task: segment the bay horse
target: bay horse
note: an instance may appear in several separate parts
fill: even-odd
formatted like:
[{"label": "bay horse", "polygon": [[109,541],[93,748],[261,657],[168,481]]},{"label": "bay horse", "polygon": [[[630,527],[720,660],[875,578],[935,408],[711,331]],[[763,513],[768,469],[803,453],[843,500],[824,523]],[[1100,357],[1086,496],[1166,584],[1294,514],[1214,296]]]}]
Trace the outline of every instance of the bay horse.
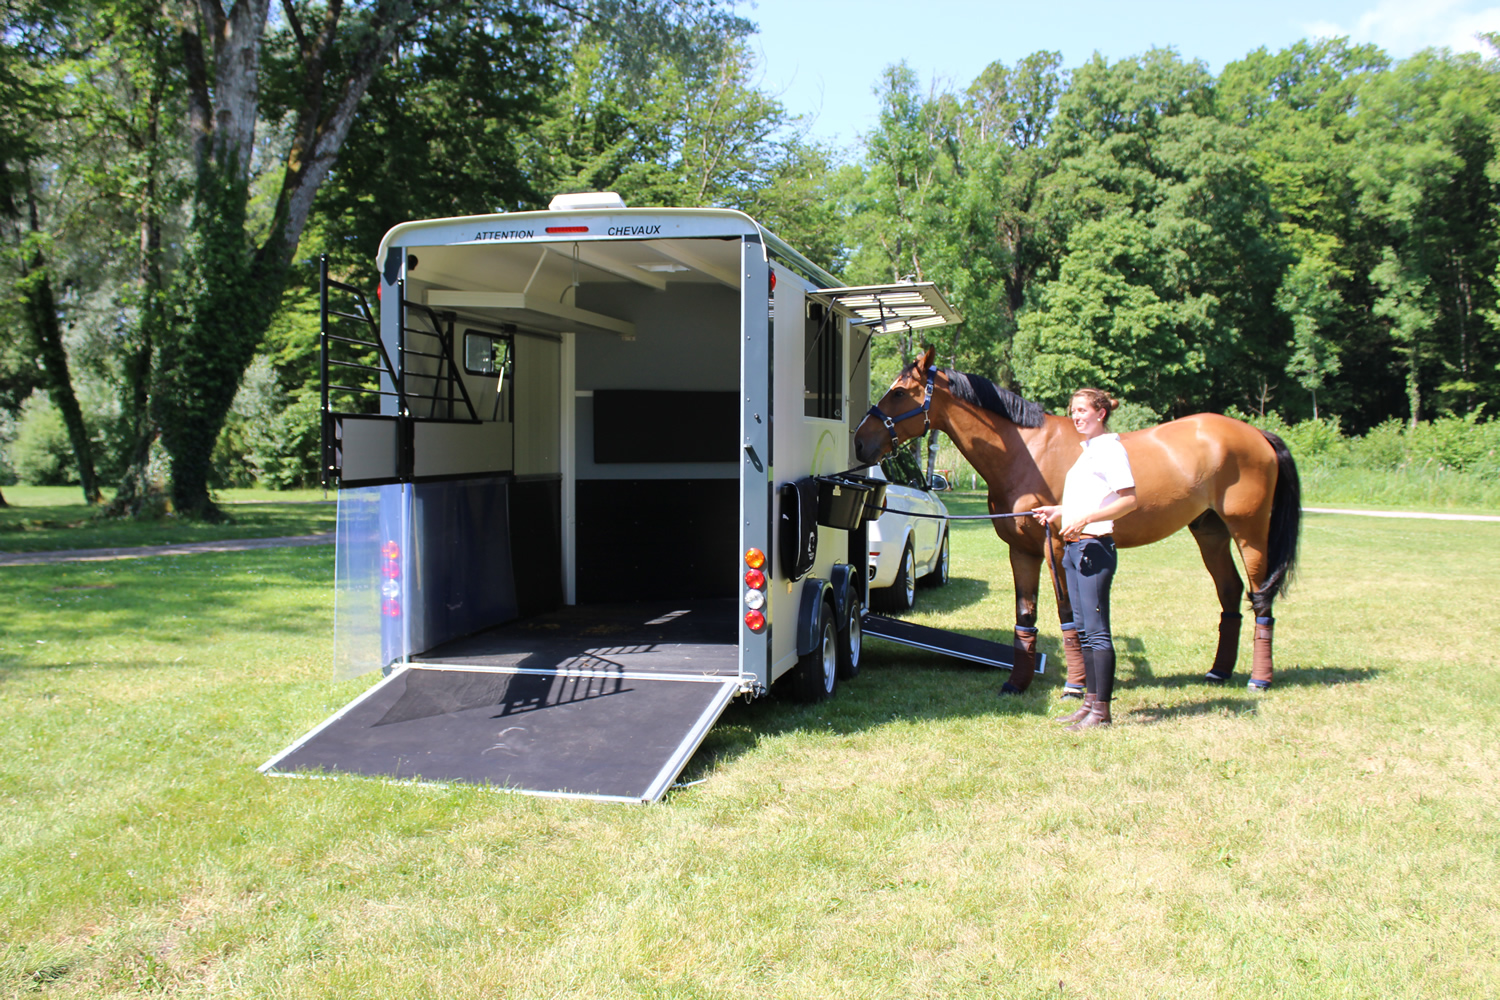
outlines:
[{"label": "bay horse", "polygon": [[[1135,479],[1139,507],[1115,522],[1114,537],[1118,548],[1150,544],[1187,527],[1195,538],[1221,604],[1217,651],[1206,679],[1215,683],[1229,680],[1237,663],[1245,588],[1234,562],[1232,547],[1237,547],[1248,578],[1255,621],[1250,688],[1264,691],[1273,681],[1273,601],[1286,592],[1296,559],[1301,517],[1300,481],[1293,458],[1279,437],[1223,415],[1203,413],[1121,435]],[[1017,513],[1060,502],[1065,476],[1079,455],[1082,437],[1067,418],[1045,414],[1040,406],[977,376],[936,368],[933,348],[904,369],[854,432],[854,455],[861,465],[874,464],[889,451],[931,429],[944,432],[987,483],[990,514]],[[1053,552],[1046,552],[1046,529],[1029,516],[995,519],[995,533],[1008,544],[1016,604],[1014,665],[1002,693],[1023,693],[1034,677],[1037,600],[1043,558],[1060,559],[1062,542],[1053,535]],[[1069,689],[1083,690],[1083,657],[1064,578],[1058,574],[1058,597]]]}]

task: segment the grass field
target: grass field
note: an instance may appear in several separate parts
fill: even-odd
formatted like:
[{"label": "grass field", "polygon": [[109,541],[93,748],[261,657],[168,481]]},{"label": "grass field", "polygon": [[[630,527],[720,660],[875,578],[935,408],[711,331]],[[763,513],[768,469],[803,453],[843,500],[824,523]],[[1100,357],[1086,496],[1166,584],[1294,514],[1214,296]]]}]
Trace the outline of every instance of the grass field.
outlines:
[{"label": "grass field", "polygon": [[216,497],[231,519],[223,524],[209,524],[168,517],[152,521],[95,520],[93,510],[83,503],[77,487],[46,487],[6,486],[3,493],[10,507],[0,508],[0,552],[47,551],[75,548],[107,548],[302,535],[333,530],[336,507],[318,490],[274,492],[263,490],[224,490]]},{"label": "grass field", "polygon": [[[876,997],[1491,997],[1500,978],[1500,744],[1500,678],[1493,596],[1500,588],[1500,525],[1307,516],[1299,586],[1278,608],[1279,677],[1267,696],[1197,683],[1211,655],[1217,607],[1188,537],[1123,553],[1114,609],[1123,653],[1113,730],[1073,736],[1050,724],[1060,680],[1056,667],[1023,698],[997,699],[1001,675],[870,642],[864,674],[820,708],[764,700],[731,708],[663,804],[636,808],[368,782],[266,779],[255,768],[370,682],[331,682],[331,547],[0,569],[7,607],[0,642],[0,996],[869,998]],[[1008,641],[1013,604],[1002,550],[985,525],[956,526],[953,584],[920,594],[921,619]]]}]

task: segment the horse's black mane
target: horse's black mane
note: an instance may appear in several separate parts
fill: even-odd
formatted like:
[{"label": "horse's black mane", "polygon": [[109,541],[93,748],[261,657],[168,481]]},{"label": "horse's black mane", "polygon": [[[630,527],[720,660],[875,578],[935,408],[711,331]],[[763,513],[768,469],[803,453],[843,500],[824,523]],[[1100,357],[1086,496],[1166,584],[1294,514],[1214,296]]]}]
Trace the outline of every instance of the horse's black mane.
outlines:
[{"label": "horse's black mane", "polygon": [[949,394],[962,401],[987,409],[1024,428],[1034,428],[1042,426],[1045,412],[1040,404],[1027,400],[1012,391],[999,387],[984,377],[951,370],[943,370],[949,381]]}]

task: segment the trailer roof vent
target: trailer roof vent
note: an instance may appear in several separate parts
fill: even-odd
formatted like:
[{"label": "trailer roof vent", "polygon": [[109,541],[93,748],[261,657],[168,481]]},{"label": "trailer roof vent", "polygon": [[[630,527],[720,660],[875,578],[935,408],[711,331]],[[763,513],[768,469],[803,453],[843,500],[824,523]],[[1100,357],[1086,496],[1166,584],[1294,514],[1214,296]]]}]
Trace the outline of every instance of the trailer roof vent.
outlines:
[{"label": "trailer roof vent", "polygon": [[583,192],[556,195],[549,204],[549,211],[570,211],[600,209],[622,209],[627,207],[621,196],[614,192]]}]

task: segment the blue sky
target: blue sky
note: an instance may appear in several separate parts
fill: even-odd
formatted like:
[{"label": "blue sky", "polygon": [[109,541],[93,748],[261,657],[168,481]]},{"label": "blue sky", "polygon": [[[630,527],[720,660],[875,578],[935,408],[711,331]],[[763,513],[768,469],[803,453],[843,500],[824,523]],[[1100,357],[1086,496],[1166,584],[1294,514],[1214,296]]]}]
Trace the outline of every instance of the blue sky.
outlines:
[{"label": "blue sky", "polygon": [[794,114],[813,116],[812,135],[847,147],[876,124],[877,100],[872,91],[884,67],[904,59],[924,82],[938,81],[961,91],[992,61],[1010,64],[1037,50],[1060,50],[1066,67],[1078,66],[1097,51],[1112,61],[1140,53],[1153,46],[1173,46],[1183,57],[1203,59],[1213,72],[1259,47],[1275,51],[1305,37],[1348,35],[1356,42],[1374,42],[1398,58],[1432,45],[1478,51],[1477,31],[1500,31],[1500,6],[1480,0],[1261,0],[1257,3],[1171,0],[1033,0],[1023,3],[965,0],[740,0],[736,9],[760,25],[760,33],[750,39],[760,58],[761,85],[778,96]]}]

